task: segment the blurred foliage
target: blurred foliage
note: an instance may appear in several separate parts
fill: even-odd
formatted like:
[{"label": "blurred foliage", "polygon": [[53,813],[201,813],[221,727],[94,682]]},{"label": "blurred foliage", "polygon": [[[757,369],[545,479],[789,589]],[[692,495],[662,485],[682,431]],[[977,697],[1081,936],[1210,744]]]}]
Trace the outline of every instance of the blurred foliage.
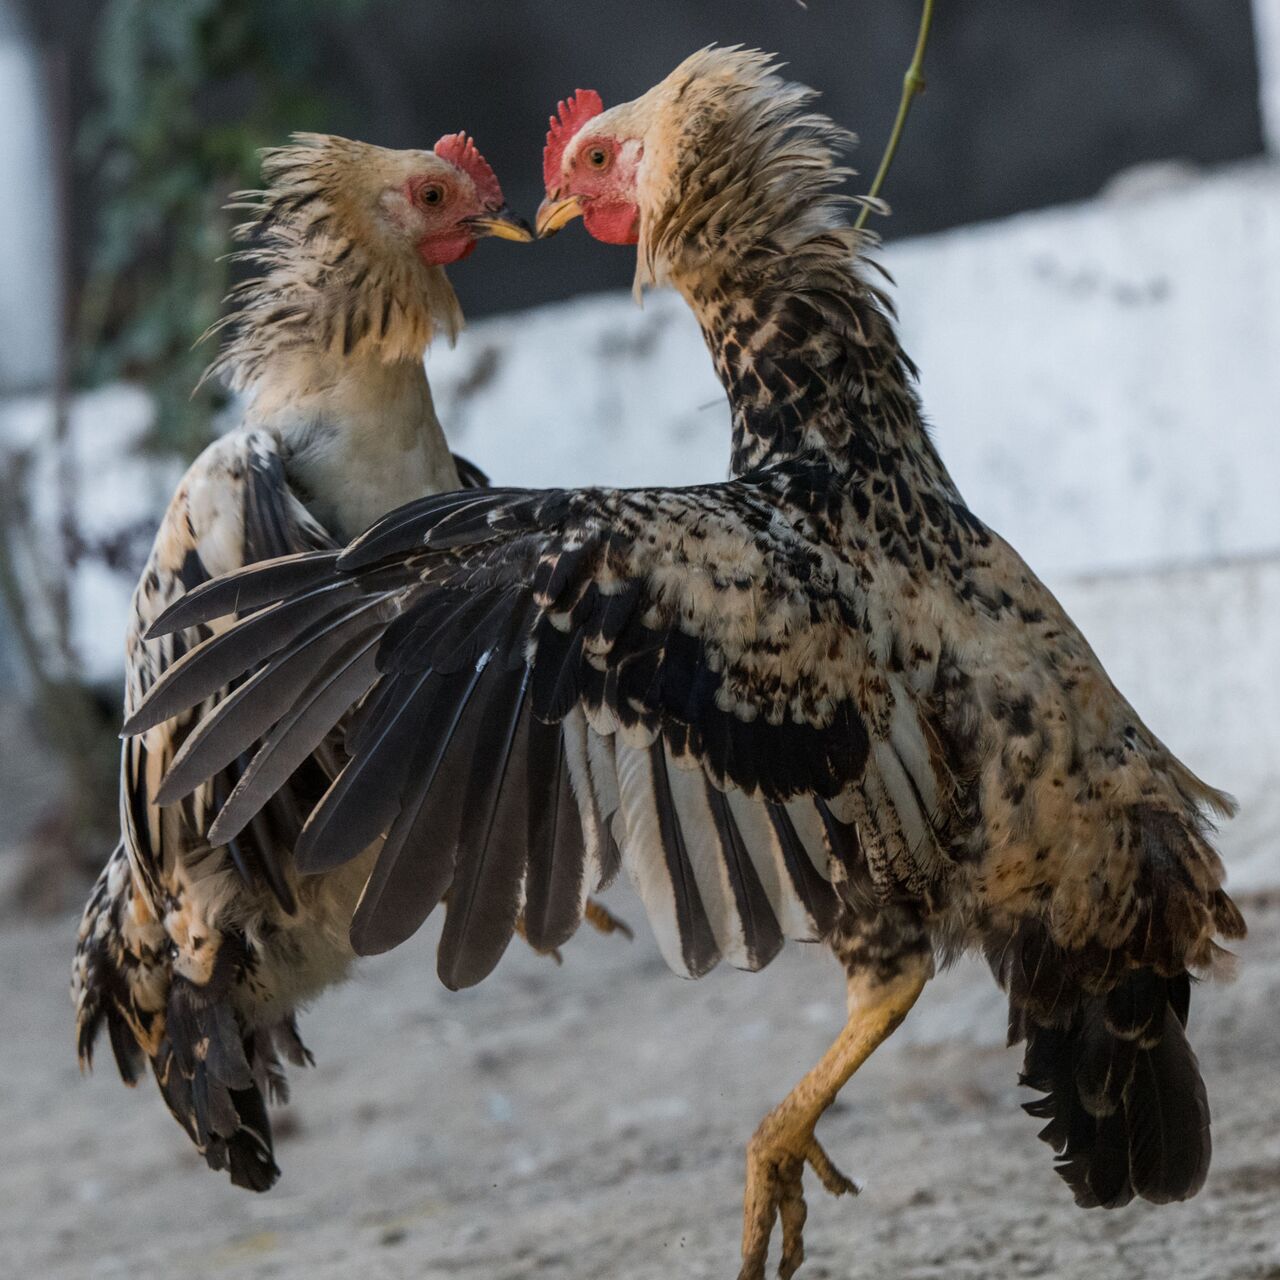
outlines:
[{"label": "blurred foliage", "polygon": [[[222,393],[216,386],[191,391],[215,352],[197,340],[220,313],[233,268],[226,260],[234,214],[223,208],[231,191],[258,185],[257,148],[282,142],[292,130],[321,128],[336,108],[319,71],[324,43],[361,18],[376,0],[100,0],[93,38],[94,105],[81,124],[73,163],[79,198],[87,192],[95,215],[74,317],[74,380],[82,385],[124,378],[144,384],[157,399],[153,447],[190,457],[206,442]],[[116,835],[118,697],[88,687],[71,644],[70,583],[82,556],[73,486],[60,494],[58,556],[49,557],[45,539],[22,499],[22,477],[8,465],[0,475],[0,604],[26,674],[31,730],[55,755],[60,765],[59,793],[29,836],[28,870],[19,880],[18,897],[59,905],[60,870],[95,873]],[[65,428],[67,404],[62,396],[56,411]]]},{"label": "blurred foliage", "polygon": [[77,165],[90,184],[98,212],[76,324],[77,382],[94,383],[124,377],[146,384],[157,397],[155,446],[191,455],[205,440],[222,392],[215,386],[190,394],[213,352],[193,345],[217,317],[230,279],[225,260],[233,218],[222,206],[233,189],[257,186],[257,148],[279,143],[293,130],[317,128],[329,113],[324,86],[316,76],[322,33],[360,19],[373,0],[106,0],[100,15],[94,64],[99,100],[80,130]]},{"label": "blurred foliage", "polygon": [[[25,745],[23,754],[41,756],[43,747],[54,754],[60,766],[55,790],[24,841],[28,857],[14,887],[16,901],[25,906],[58,910],[67,905],[66,891],[73,893],[83,878],[95,874],[116,837],[116,794],[119,756],[117,699],[90,687],[81,676],[69,638],[69,605],[66,593],[74,565],[62,564],[53,578],[42,571],[42,541],[26,501],[27,486],[21,459],[10,455],[0,473],[0,619],[13,639],[29,686],[25,698],[26,730],[33,740]],[[43,611],[52,615],[43,628],[37,620]]]}]

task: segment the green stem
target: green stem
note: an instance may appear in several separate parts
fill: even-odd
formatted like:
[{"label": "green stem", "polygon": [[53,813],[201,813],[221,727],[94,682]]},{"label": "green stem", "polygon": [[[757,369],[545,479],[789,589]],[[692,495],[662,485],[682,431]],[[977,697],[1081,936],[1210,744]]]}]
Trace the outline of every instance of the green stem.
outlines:
[{"label": "green stem", "polygon": [[[913,57],[904,77],[903,91],[893,128],[887,145],[867,198],[873,200],[878,197],[896,154],[913,99],[924,91],[923,62],[933,17],[934,0],[924,0],[922,15]],[[857,229],[863,228],[870,213],[870,205],[864,204],[855,223]]]}]

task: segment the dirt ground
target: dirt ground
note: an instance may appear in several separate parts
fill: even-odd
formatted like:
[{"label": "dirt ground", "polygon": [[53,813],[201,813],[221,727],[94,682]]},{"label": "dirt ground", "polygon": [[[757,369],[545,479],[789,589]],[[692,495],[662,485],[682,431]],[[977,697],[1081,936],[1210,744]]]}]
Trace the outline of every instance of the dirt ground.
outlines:
[{"label": "dirt ground", "polygon": [[[514,947],[494,978],[475,991],[450,995],[435,982],[430,934],[362,969],[356,981],[324,998],[302,1023],[319,1065],[294,1075],[294,1104],[279,1116],[281,1183],[264,1197],[237,1190],[200,1163],[147,1081],[132,1093],[120,1086],[105,1048],[95,1076],[81,1080],[74,1063],[66,981],[73,921],[6,927],[0,941],[4,1009],[0,1069],[0,1277],[81,1280],[220,1277],[290,1280],[469,1280],[734,1277],[743,1145],[760,1116],[818,1056],[840,1024],[843,993],[833,962],[816,947],[792,947],[762,975],[719,970],[695,985],[670,976],[650,942],[581,937],[568,949],[563,967]],[[834,1159],[866,1184],[857,1200],[831,1200],[812,1184],[804,1280],[958,1280],[1042,1276],[1071,1280],[1279,1280],[1280,1244],[1280,904],[1254,903],[1238,981],[1197,990],[1191,1017],[1214,1108],[1215,1164],[1205,1191],[1186,1206],[1077,1211],[1019,1102],[1016,1053],[1002,1048],[1003,1007],[984,971],[965,966],[935,981],[901,1032],[848,1087],[819,1130]],[[613,905],[640,920],[633,902]]]}]

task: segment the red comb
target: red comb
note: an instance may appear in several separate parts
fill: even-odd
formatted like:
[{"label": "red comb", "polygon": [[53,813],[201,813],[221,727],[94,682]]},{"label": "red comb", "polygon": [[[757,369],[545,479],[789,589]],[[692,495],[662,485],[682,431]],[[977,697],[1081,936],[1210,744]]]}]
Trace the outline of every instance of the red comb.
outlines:
[{"label": "red comb", "polygon": [[477,149],[473,140],[464,132],[443,136],[433,147],[435,154],[469,175],[483,204],[487,207],[500,207],[504,202],[501,187],[493,170]]},{"label": "red comb", "polygon": [[544,185],[549,193],[558,185],[564,152],[569,142],[588,120],[602,113],[604,109],[602,99],[596,91],[579,89],[569,99],[558,104],[558,115],[550,118],[544,153]]}]

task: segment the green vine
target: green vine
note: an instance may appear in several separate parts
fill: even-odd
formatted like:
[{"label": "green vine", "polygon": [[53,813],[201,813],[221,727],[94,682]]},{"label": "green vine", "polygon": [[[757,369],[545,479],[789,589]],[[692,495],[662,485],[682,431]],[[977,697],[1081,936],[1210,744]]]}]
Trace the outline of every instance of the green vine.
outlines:
[{"label": "green vine", "polygon": [[872,205],[879,197],[889,170],[896,155],[910,110],[916,96],[924,92],[926,84],[923,74],[923,62],[931,30],[935,0],[924,0],[920,24],[912,60],[904,77],[903,90],[892,131],[873,182],[855,223],[857,229],[863,228],[872,210]]}]

